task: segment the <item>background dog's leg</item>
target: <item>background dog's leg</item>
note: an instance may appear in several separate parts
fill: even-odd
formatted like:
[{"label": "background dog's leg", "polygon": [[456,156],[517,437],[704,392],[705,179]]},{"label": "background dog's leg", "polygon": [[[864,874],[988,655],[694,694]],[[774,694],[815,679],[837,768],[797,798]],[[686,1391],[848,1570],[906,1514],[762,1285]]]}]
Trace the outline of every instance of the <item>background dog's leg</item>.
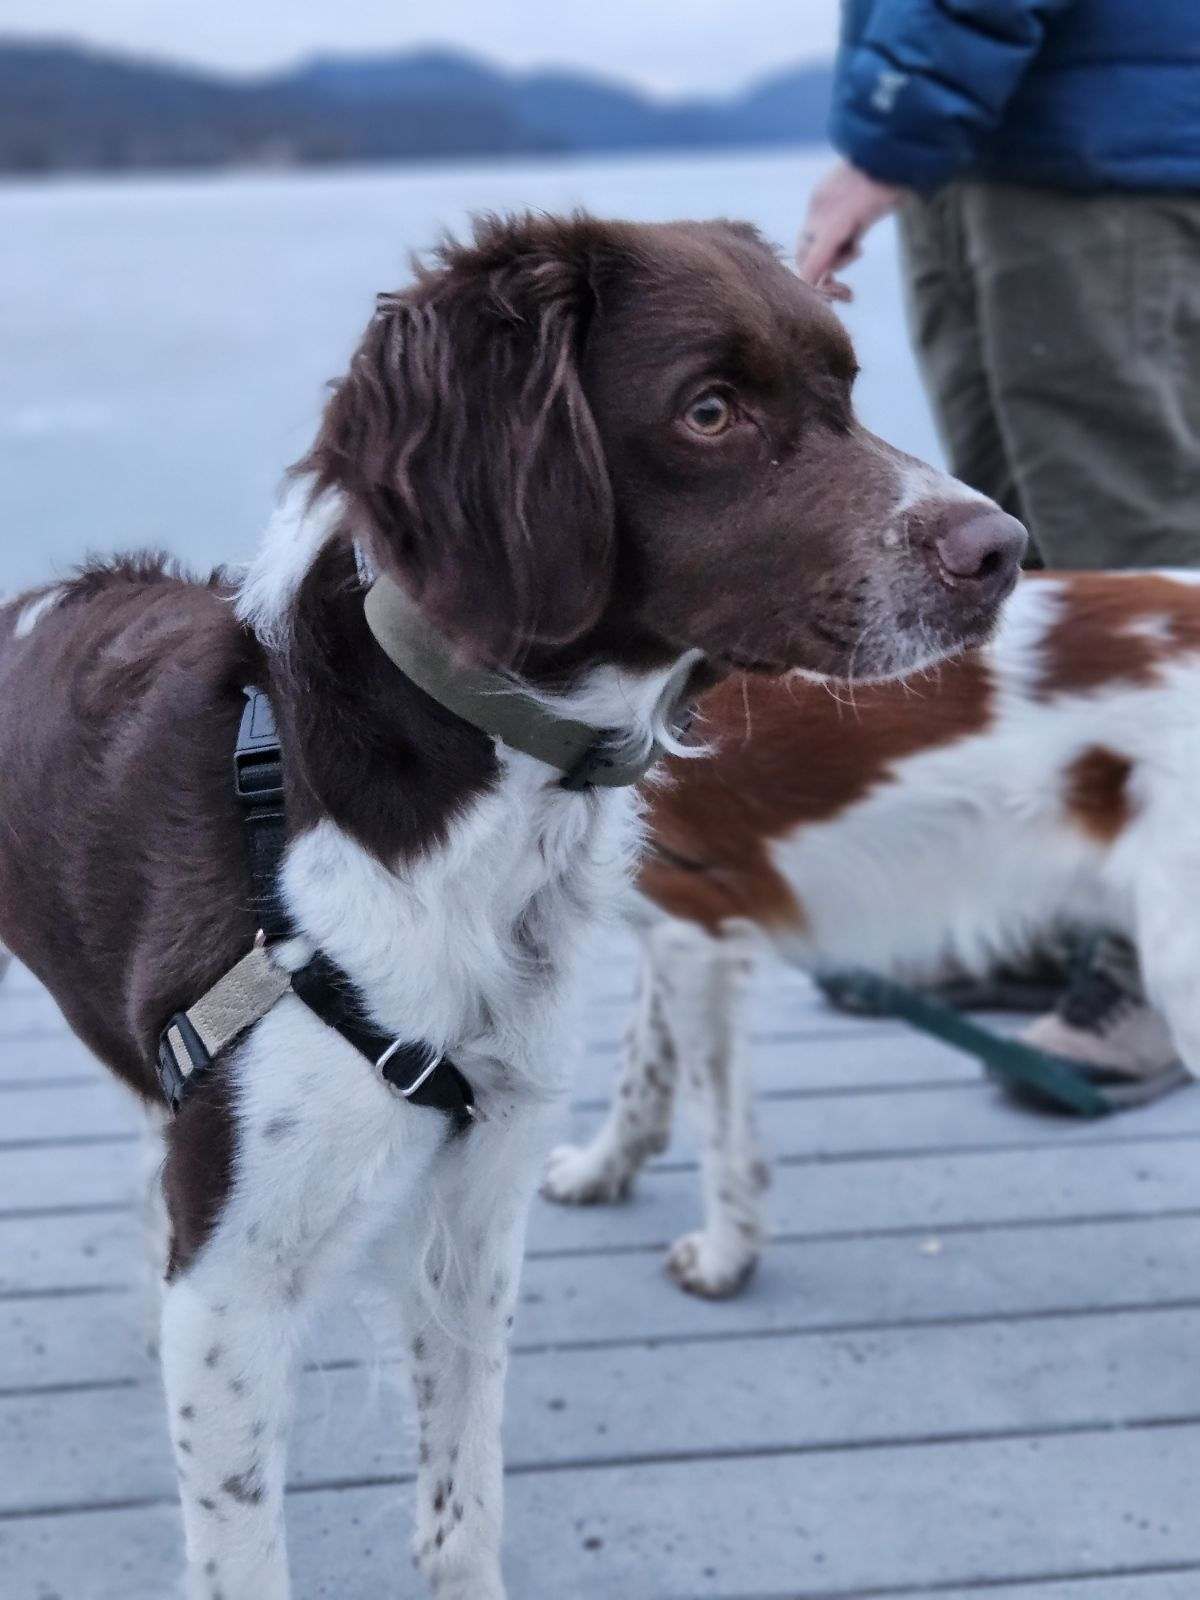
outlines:
[{"label": "background dog's leg", "polygon": [[679,1239],[668,1256],[668,1270],[684,1290],[708,1297],[726,1297],[741,1288],[757,1263],[763,1236],[760,1201],[766,1170],[759,1154],[753,1119],[751,1078],[745,1058],[742,1005],[754,964],[756,936],[751,929],[738,926],[714,940],[696,930],[689,945],[677,940],[674,960],[664,983],[670,1026],[678,1045],[688,1104],[696,1123],[700,1152],[705,1212],[704,1229]]},{"label": "background dog's leg", "polygon": [[524,1107],[510,1122],[500,1113],[446,1148],[433,1173],[424,1250],[413,1260],[413,1236],[392,1235],[377,1250],[407,1337],[420,1431],[418,1484],[414,1542],[416,1561],[437,1600],[505,1600],[500,1561],[503,1503],[501,1425],[508,1350],[529,1205],[545,1146],[540,1132],[546,1119]]},{"label": "background dog's leg", "polygon": [[567,1204],[610,1202],[626,1197],[639,1170],[649,1158],[665,1149],[670,1137],[678,1073],[678,1058],[667,1020],[659,951],[668,950],[673,936],[673,924],[649,930],[642,936],[642,957],[635,1010],[623,1037],[621,1074],[609,1113],[597,1136],[586,1146],[562,1145],[551,1152],[542,1191],[548,1199]]}]

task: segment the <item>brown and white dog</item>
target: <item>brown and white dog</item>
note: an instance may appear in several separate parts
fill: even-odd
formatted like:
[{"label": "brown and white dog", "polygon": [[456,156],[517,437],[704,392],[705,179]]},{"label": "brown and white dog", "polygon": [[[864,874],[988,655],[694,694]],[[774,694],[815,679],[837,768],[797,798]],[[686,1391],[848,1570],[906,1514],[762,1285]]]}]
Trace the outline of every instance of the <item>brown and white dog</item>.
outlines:
[{"label": "brown and white dog", "polygon": [[162,1359],[184,1511],[190,1600],[284,1600],[290,1591],[282,1525],[290,1359],[308,1307],[334,1273],[361,1258],[376,1268],[408,1345],[421,1424],[416,1557],[441,1600],[500,1600],[502,1385],[525,1220],[564,1072],[567,993],[580,934],[621,887],[639,837],[632,790],[566,790],[555,767],[496,742],[425,696],[379,650],[363,619],[363,568],[398,581],[466,660],[514,672],[563,714],[589,721],[635,752],[663,736],[663,689],[686,659],[719,676],[735,665],[857,677],[903,673],[986,635],[1016,573],[1024,532],[992,504],[864,432],[851,412],[854,355],[841,325],[748,228],[727,224],[630,225],[579,218],[482,221],[471,244],[447,247],[406,292],[386,296],[329,403],[317,441],[241,592],[175,577],[158,562],[116,561],[0,611],[0,936],[52,991],[77,1034],[152,1107],[157,1032],[245,954],[255,937],[229,767],[246,684],[270,690],[282,734],[290,837],[280,886],[298,936],[277,958],[293,969],[319,949],[346,971],[379,1029],[444,1047],[475,1088],[478,1124],[451,1140],[443,1116],[399,1101],[357,1052],[290,994],[216,1062],[168,1129],[164,1183],[172,1236],[162,1321]]},{"label": "brown and white dog", "polygon": [[1029,574],[1018,587],[990,644],[915,681],[831,692],[798,679],[728,679],[702,701],[701,732],[714,748],[707,760],[669,760],[648,793],[651,844],[640,878],[644,932],[643,984],[619,1092],[606,1125],[586,1149],[563,1148],[553,1154],[545,1190],[561,1201],[612,1200],[627,1192],[638,1167],[667,1143],[679,1075],[697,1104],[705,1226],[674,1246],[669,1268],[683,1287],[708,1296],[732,1293],[744,1282],[760,1253],[762,1162],[754,1134],[737,1007],[762,933],[785,959],[810,971],[864,967],[920,983],[988,973],[996,963],[1022,959],[1055,930],[1082,924],[1124,931],[1139,951],[1144,988],[1183,1063],[1200,1076],[1200,825],[1200,574]]}]

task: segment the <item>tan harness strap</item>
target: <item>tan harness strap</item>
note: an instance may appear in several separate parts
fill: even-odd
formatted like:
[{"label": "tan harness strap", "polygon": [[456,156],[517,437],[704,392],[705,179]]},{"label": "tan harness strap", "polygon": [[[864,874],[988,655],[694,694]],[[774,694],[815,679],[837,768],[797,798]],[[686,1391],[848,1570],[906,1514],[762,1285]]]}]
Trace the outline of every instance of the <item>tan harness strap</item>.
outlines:
[{"label": "tan harness strap", "polygon": [[[214,1056],[241,1033],[265,1016],[290,989],[291,975],[275,964],[264,944],[257,945],[184,1014],[210,1056]],[[184,1044],[177,1026],[171,1026],[166,1036],[181,1074],[186,1079],[193,1070],[193,1061]]]}]

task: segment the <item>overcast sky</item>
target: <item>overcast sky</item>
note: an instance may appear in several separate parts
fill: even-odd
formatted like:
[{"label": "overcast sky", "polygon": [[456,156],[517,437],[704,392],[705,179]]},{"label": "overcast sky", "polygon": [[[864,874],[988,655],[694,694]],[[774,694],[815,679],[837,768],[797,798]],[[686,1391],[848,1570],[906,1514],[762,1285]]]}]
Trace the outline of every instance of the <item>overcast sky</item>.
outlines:
[{"label": "overcast sky", "polygon": [[335,0],[101,0],[5,0],[0,12],[0,33],[65,34],[102,44],[238,70],[256,70],[281,65],[316,51],[352,52],[400,49],[440,42],[485,53],[511,66],[571,64],[636,80],[661,92],[728,90],[757,75],[800,59],[828,55],[833,49],[839,0]]}]

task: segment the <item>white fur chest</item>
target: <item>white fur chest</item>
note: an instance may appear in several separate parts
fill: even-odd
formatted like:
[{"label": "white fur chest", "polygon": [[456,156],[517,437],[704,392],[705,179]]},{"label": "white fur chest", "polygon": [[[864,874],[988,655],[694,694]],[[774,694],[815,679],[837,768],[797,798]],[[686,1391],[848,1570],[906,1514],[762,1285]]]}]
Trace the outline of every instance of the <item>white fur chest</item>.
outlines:
[{"label": "white fur chest", "polygon": [[351,976],[381,1027],[400,1036],[425,1039],[450,1053],[479,1091],[552,1091],[565,1071],[567,1053],[559,1044],[580,939],[625,883],[638,839],[636,803],[628,790],[568,794],[539,761],[505,750],[500,784],[453,823],[445,842],[394,868],[385,867],[330,821],[321,823],[291,848],[285,870],[286,894],[298,927]]}]

